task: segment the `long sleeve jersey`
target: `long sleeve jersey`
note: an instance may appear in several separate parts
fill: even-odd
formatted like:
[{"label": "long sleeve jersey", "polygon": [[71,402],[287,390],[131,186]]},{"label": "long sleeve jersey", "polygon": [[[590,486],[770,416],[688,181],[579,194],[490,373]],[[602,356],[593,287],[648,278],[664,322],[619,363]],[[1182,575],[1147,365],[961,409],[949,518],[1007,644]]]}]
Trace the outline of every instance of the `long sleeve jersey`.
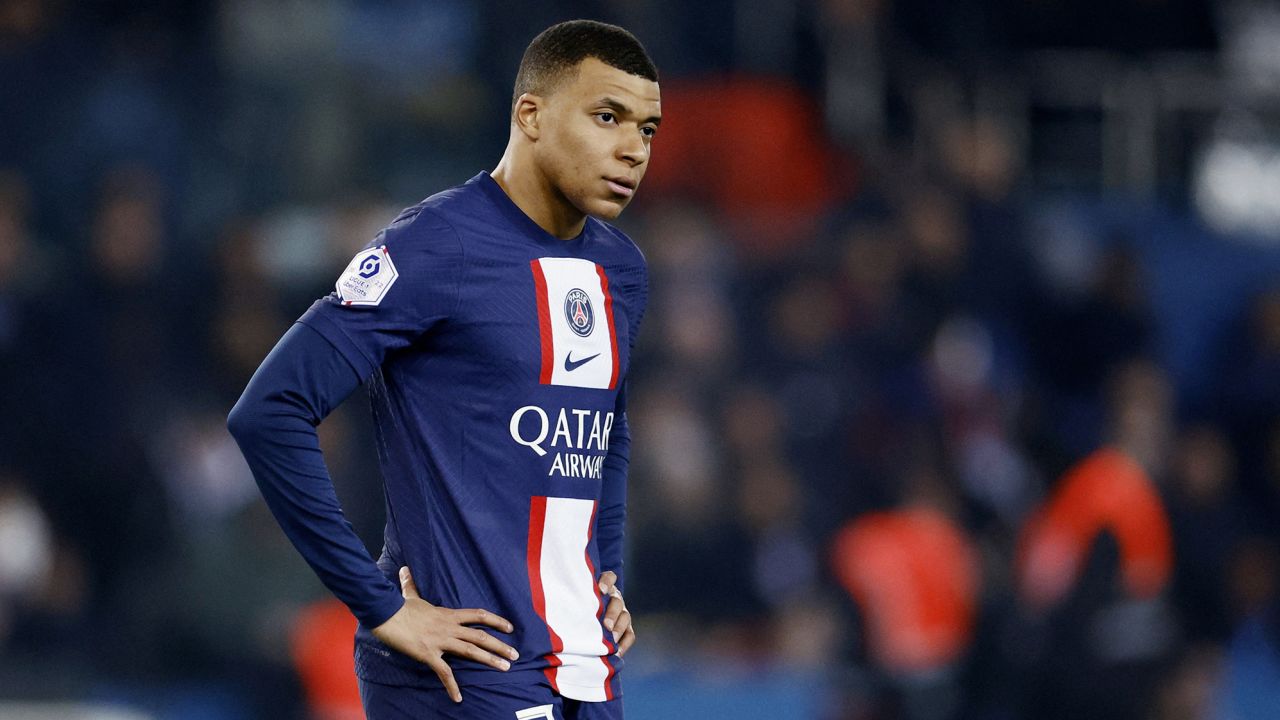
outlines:
[{"label": "long sleeve jersey", "polygon": [[[446,654],[460,685],[547,680],[564,697],[597,702],[620,696],[621,657],[601,621],[606,603],[597,588],[598,574],[610,569],[623,578],[623,543],[629,438],[624,386],[634,340],[648,299],[644,257],[628,237],[591,217],[578,237],[565,241],[551,236],[524,214],[486,172],[466,182],[407,209],[353,258],[329,295],[317,301],[290,329],[255,374],[227,421],[275,517],[307,562],[360,621],[355,650],[357,674],[368,681],[425,687],[441,686],[431,669],[381,644],[369,633],[403,606],[397,578],[399,566],[409,566],[423,599],[446,608],[486,608],[513,621],[513,634],[493,633],[519,650],[520,658],[507,673]],[[315,426],[363,382],[369,389],[386,504],[385,547],[375,565],[344,518],[319,448]]]}]

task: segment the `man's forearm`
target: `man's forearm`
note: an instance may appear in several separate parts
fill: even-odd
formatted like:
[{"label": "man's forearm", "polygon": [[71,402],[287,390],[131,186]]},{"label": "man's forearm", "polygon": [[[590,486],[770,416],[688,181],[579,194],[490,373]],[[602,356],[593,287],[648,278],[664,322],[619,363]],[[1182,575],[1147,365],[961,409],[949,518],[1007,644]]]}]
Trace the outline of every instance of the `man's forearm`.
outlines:
[{"label": "man's forearm", "polygon": [[398,588],[382,575],[342,512],[320,448],[315,426],[359,385],[360,378],[341,355],[322,336],[302,323],[294,324],[264,361],[228,417],[228,428],[241,448],[268,506],[285,533],[327,587],[343,602],[366,627],[377,627],[399,609],[404,601]]},{"label": "man's forearm", "polygon": [[624,575],[623,568],[626,504],[627,477],[629,461],[630,438],[625,411],[618,414],[610,435],[609,450],[602,467],[603,485],[601,504],[597,514],[596,533],[601,566],[600,571],[613,571],[617,576],[617,586],[622,590]]}]

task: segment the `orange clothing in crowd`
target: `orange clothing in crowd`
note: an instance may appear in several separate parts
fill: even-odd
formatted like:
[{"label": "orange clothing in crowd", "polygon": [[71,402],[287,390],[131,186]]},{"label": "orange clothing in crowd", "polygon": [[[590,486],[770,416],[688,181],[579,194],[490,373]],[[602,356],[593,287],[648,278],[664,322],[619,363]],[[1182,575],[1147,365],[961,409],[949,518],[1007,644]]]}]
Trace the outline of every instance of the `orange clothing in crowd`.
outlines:
[{"label": "orange clothing in crowd", "polygon": [[1044,608],[1059,602],[1069,594],[1096,538],[1103,530],[1112,533],[1119,547],[1120,574],[1127,593],[1140,599],[1156,596],[1169,582],[1173,564],[1173,546],[1169,520],[1155,486],[1138,463],[1117,449],[1105,448],[1087,457],[1066,474],[1046,504],[1028,520],[1020,540],[1018,570],[1019,594],[1034,607]]},{"label": "orange clothing in crowd", "polygon": [[345,605],[334,598],[316,602],[303,608],[294,619],[291,635],[291,654],[303,686],[311,717],[321,720],[363,720],[364,715],[355,674],[353,651],[357,621]]},{"label": "orange clothing in crowd", "polygon": [[661,152],[656,152],[645,178],[646,191],[653,197],[686,197],[715,205],[732,226],[734,239],[768,255],[808,239],[814,222],[846,188],[837,153],[826,139],[819,107],[800,88],[776,79],[738,78],[725,81],[704,80],[664,83],[662,102],[667,117],[660,131]]},{"label": "orange clothing in crowd", "polygon": [[960,527],[944,514],[929,508],[912,508],[896,511],[870,513],[857,518],[837,534],[832,552],[837,578],[862,609],[870,654],[882,668],[895,672],[916,672],[939,668],[959,659],[971,642],[980,587],[980,569],[976,549]]}]

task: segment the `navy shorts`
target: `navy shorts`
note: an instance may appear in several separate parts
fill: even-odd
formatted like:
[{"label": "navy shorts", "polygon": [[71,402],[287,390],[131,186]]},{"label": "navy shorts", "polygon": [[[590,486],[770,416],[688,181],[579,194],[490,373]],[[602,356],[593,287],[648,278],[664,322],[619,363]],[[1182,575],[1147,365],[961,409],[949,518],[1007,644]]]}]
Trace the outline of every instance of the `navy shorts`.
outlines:
[{"label": "navy shorts", "polygon": [[553,691],[549,684],[503,684],[462,686],[462,703],[454,703],[443,689],[428,689],[387,685],[359,680],[359,689],[367,720],[623,720],[622,698],[601,702],[585,702],[564,698]]}]

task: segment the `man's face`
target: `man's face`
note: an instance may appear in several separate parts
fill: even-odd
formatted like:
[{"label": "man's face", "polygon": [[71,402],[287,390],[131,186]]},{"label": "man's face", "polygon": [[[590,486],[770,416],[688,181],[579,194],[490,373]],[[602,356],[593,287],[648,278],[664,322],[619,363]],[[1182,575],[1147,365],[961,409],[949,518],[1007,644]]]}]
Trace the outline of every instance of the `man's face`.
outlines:
[{"label": "man's face", "polygon": [[617,217],[629,202],[645,173],[650,153],[650,144],[661,116],[659,88],[657,83],[612,67],[594,58],[586,58],[579,64],[576,78],[570,78],[547,97],[537,148],[539,165],[553,185],[571,204],[583,213],[608,220]]}]

